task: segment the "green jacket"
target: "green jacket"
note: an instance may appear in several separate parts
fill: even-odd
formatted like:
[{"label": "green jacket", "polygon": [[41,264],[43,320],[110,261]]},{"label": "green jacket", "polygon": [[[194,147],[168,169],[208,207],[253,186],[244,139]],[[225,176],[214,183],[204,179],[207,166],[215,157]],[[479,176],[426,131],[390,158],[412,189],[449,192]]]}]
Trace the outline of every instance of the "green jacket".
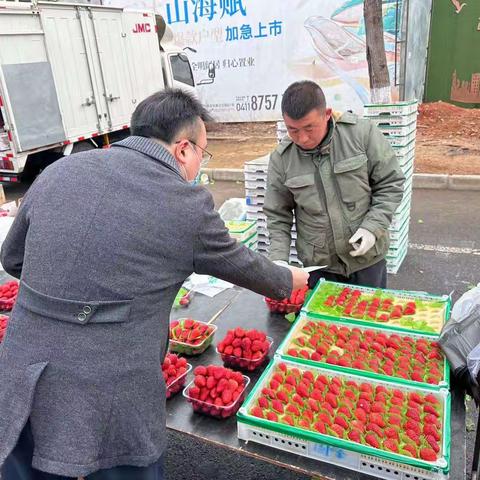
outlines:
[{"label": "green jacket", "polygon": [[[351,113],[345,113],[333,119],[327,139],[313,152],[302,151],[287,136],[270,156],[266,194],[264,206],[270,238],[270,259],[288,261],[294,212],[297,233],[296,246],[299,258],[305,266],[316,265],[329,265],[328,271],[348,275],[376,263],[386,256],[389,244],[388,229],[395,211],[403,197],[404,176],[389,142],[372,123]],[[353,247],[347,242],[360,226],[375,234],[377,241],[373,248],[362,257],[352,257],[349,253]]]}]

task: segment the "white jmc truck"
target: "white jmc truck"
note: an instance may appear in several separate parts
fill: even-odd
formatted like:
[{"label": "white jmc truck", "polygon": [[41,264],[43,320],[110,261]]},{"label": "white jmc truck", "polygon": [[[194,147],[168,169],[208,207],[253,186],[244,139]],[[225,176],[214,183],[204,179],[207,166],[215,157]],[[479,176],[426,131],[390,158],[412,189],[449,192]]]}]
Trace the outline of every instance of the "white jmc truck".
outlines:
[{"label": "white jmc truck", "polygon": [[[179,87],[194,91],[195,85],[189,60],[185,53],[172,44],[172,36],[162,19],[152,12],[128,11],[121,8],[65,3],[41,2],[30,3],[0,0],[0,182],[18,182],[22,172],[41,168],[55,159],[79,149],[105,145],[120,132],[128,129],[131,115],[138,103],[150,94],[167,86]],[[213,83],[214,70],[209,72],[210,77],[199,83]]]}]

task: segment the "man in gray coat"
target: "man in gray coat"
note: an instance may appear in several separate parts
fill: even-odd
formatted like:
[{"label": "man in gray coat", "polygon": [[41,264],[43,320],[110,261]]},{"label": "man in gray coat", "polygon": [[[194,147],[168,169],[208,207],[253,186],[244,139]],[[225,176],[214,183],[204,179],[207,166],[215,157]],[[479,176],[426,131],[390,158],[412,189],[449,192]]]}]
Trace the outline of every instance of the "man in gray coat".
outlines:
[{"label": "man in gray coat", "polygon": [[166,441],[165,410],[165,387],[160,367],[167,349],[170,309],[181,284],[192,272],[213,275],[272,298],[288,297],[292,289],[304,286],[309,276],[302,270],[277,266],[233,240],[215,210],[211,195],[205,188],[191,185],[208,153],[205,126],[208,114],[199,102],[180,90],[166,90],[150,96],[138,106],[131,120],[132,136],[106,150],[83,152],[61,160],[46,169],[30,188],[2,248],[1,261],[6,271],[22,281],[18,297],[0,353],[0,459],[4,480],[54,479],[83,476],[89,480],[162,479],[162,458]]}]

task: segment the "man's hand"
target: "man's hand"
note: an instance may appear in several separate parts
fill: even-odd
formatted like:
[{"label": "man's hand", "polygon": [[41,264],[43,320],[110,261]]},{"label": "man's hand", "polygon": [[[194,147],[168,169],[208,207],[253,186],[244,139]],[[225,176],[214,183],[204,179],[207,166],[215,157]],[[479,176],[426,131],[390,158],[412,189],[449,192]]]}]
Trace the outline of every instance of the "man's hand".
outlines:
[{"label": "man's hand", "polygon": [[277,260],[272,262],[279,266],[287,268],[292,272],[292,281],[293,283],[292,290],[303,289],[308,282],[310,274],[304,270],[290,265],[285,261],[281,260]]},{"label": "man's hand", "polygon": [[375,235],[369,231],[360,227],[350,239],[349,242],[353,247],[355,249],[349,252],[351,256],[355,257],[364,255],[375,245],[376,239]]}]

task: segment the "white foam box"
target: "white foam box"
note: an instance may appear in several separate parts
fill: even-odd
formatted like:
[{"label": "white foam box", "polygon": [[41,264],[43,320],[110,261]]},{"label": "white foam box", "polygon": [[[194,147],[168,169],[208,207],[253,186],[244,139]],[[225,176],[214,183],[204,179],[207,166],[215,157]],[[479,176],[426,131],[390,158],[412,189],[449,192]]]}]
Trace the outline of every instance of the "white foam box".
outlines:
[{"label": "white foam box", "polygon": [[387,104],[368,104],[364,105],[364,117],[379,116],[407,116],[417,111],[418,105],[417,100],[412,100],[408,101],[398,102]]},{"label": "white foam box", "polygon": [[383,126],[379,127],[380,131],[386,136],[392,137],[405,137],[409,135],[413,132],[416,132],[416,118],[414,122],[407,125],[401,126]]},{"label": "white foam box", "polygon": [[415,140],[416,136],[416,129],[409,134],[404,136],[399,136],[395,135],[387,134],[384,133],[384,135],[393,147],[404,147],[408,145],[413,141]]},{"label": "white foam box", "polygon": [[396,116],[390,115],[389,114],[385,115],[370,116],[364,117],[366,118],[379,127],[390,127],[405,126],[409,125],[417,120],[417,113],[416,111],[409,114]]}]

